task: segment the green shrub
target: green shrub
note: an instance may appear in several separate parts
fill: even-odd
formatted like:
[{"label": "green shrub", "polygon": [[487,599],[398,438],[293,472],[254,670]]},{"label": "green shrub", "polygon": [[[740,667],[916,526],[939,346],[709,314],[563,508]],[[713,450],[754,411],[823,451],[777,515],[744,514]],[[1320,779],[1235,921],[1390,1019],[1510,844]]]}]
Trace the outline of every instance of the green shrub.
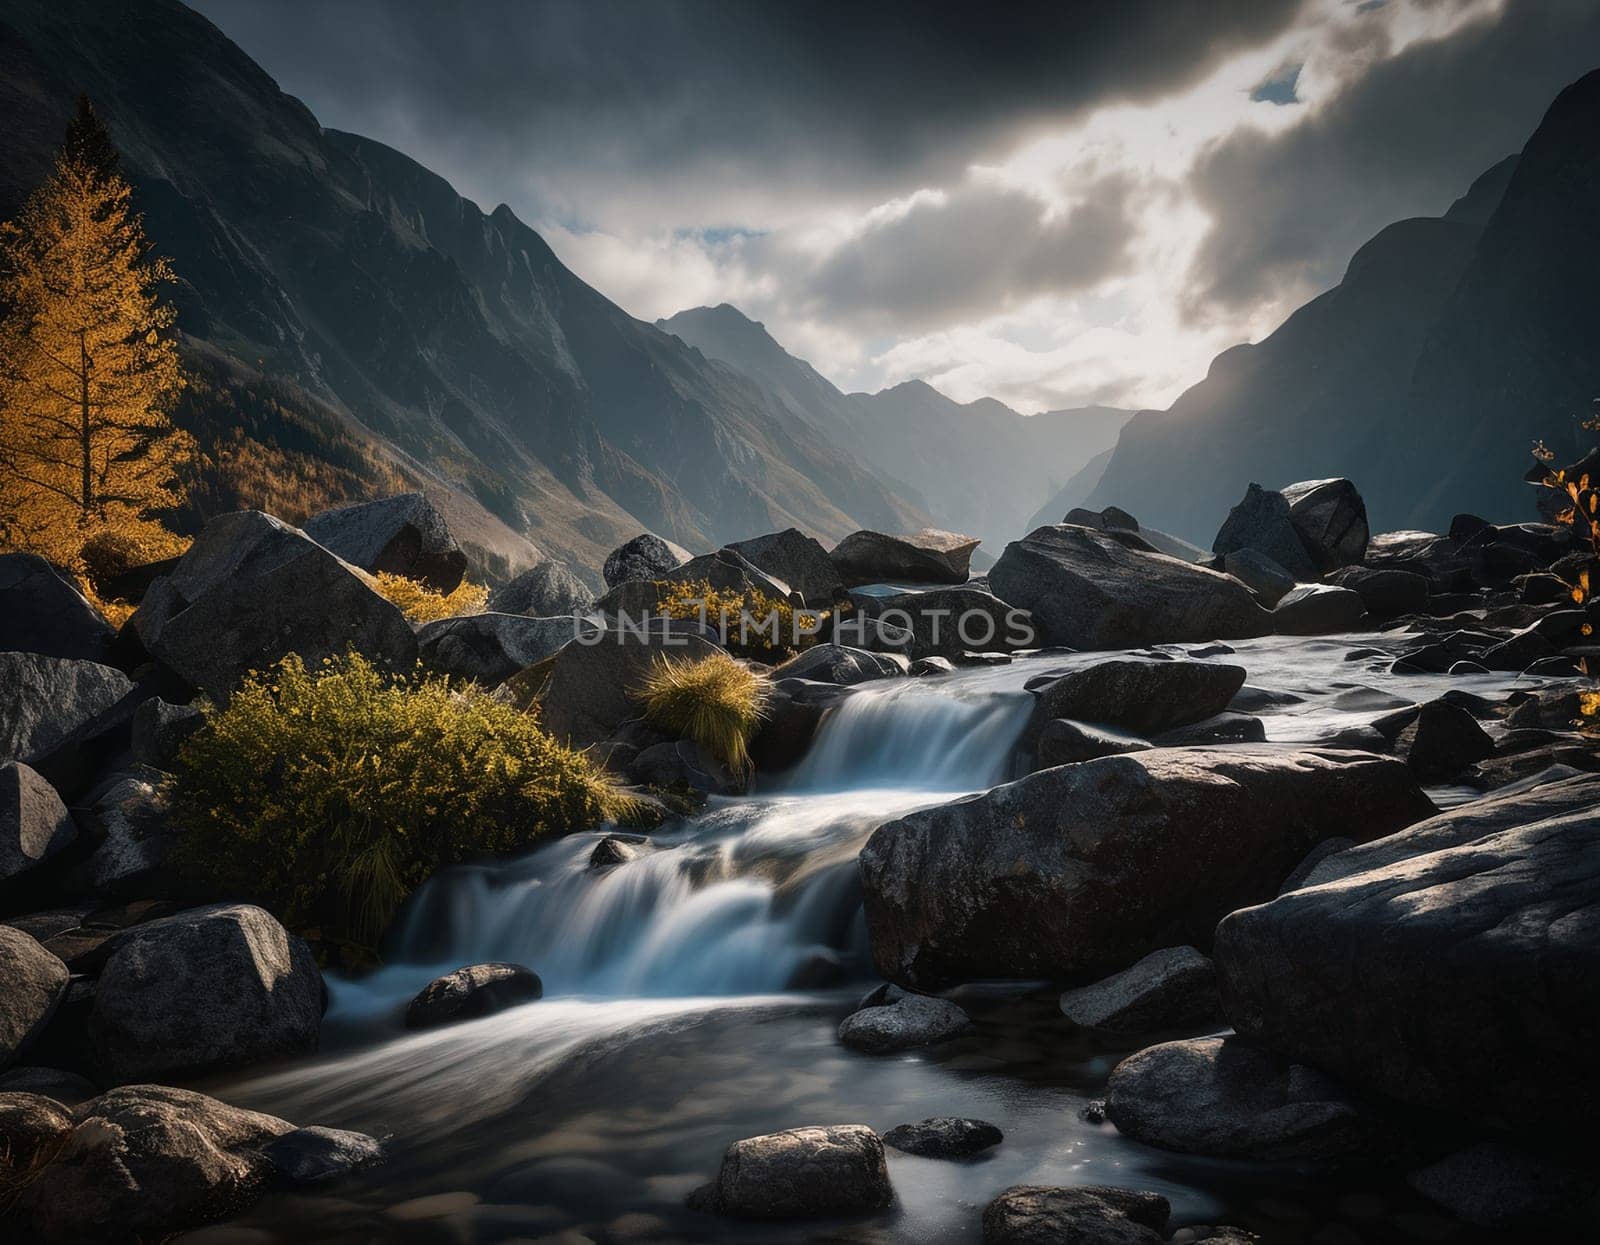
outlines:
[{"label": "green shrub", "polygon": [[771,690],[770,681],[721,652],[699,660],[662,657],[655,662],[638,691],[647,722],[672,735],[690,739],[739,773],[750,768],[748,745],[767,708]]},{"label": "green shrub", "polygon": [[632,820],[641,813],[640,802],[618,791],[594,764],[546,735],[535,719],[472,687],[459,691],[439,677],[392,678],[355,653],[311,671],[294,655],[246,682],[180,751],[173,783],[174,811],[182,832],[173,863],[205,889],[254,900],[278,914],[289,926],[331,941],[371,946],[409,892],[442,866],[481,855],[515,852],[604,820]]}]

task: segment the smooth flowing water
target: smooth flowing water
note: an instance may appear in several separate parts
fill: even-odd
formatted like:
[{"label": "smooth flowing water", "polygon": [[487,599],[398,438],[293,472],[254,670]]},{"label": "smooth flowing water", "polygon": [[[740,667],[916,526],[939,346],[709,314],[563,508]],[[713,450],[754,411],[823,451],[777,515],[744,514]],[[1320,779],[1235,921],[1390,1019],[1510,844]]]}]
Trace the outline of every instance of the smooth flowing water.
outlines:
[{"label": "smooth flowing water", "polygon": [[[1014,749],[1031,707],[1030,678],[1106,659],[1108,654],[1043,655],[929,679],[888,681],[855,690],[826,720],[804,761],[745,797],[714,800],[703,814],[657,831],[646,856],[606,871],[588,866],[602,831],[571,836],[519,860],[453,870],[422,888],[391,935],[386,969],[357,981],[333,981],[322,1057],[242,1082],[206,1086],[227,1099],[291,1118],[393,1136],[393,1159],[323,1195],[269,1195],[232,1227],[208,1229],[207,1239],[292,1240],[753,1240],[753,1229],[688,1213],[682,1197],[712,1175],[729,1140],[807,1123],[865,1122],[881,1130],[929,1115],[975,1115],[1001,1125],[1007,1141],[979,1163],[941,1163],[890,1153],[897,1205],[878,1220],[831,1229],[826,1240],[959,1241],[974,1239],[982,1204],[1010,1183],[1109,1183],[1158,1189],[1174,1202],[1174,1224],[1213,1221],[1225,1211],[1292,1241],[1354,1213],[1295,1171],[1179,1158],[1147,1150],[1077,1115],[1125,1050],[1100,1044],[1065,1023],[1051,995],[1014,986],[965,993],[979,1031],[935,1052],[877,1059],[842,1049],[832,1031],[871,979],[854,857],[875,828],[911,810],[984,789],[1013,777]],[[1449,687],[1499,696],[1518,682],[1511,676],[1398,676],[1387,672],[1394,636],[1244,641],[1210,659],[1245,665],[1271,741],[1313,742]],[[485,959],[526,963],[543,977],[545,999],[492,1017],[423,1034],[406,1033],[399,1020],[406,1001],[436,974]],[[1442,1225],[1399,1189],[1364,1194],[1364,1239],[1408,1240]],[[759,1240],[819,1240],[815,1225],[762,1227]],[[1346,655],[1367,646],[1380,652],[1352,662]],[[1442,804],[1468,793],[1436,791]]]}]

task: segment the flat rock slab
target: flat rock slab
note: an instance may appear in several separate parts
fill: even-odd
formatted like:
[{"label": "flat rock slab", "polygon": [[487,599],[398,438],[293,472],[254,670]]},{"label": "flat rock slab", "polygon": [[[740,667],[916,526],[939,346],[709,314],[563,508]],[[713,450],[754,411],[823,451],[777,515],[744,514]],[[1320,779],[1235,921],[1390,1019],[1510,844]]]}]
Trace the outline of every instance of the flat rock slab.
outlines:
[{"label": "flat rock slab", "polygon": [[973,1022],[964,1010],[950,1001],[918,994],[901,994],[892,1001],[878,1006],[865,1007],[845,1019],[839,1026],[838,1037],[844,1045],[873,1054],[882,1054],[934,1044],[970,1031]]},{"label": "flat rock slab", "polygon": [[1130,968],[1094,984],[1062,993],[1059,1004],[1064,1015],[1076,1025],[1118,1033],[1141,1033],[1214,1022],[1221,1018],[1213,962],[1193,947],[1163,948],[1142,958]]}]

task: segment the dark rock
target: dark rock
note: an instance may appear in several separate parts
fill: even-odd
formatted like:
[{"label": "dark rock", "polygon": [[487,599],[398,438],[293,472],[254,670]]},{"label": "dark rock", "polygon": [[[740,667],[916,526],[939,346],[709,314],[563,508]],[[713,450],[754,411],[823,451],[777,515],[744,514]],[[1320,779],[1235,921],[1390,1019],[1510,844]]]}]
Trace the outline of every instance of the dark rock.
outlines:
[{"label": "dark rock", "polygon": [[110,662],[115,632],[66,575],[43,558],[29,553],[0,554],[0,651],[30,652],[53,657],[102,663]]},{"label": "dark rock", "polygon": [[1591,808],[1492,833],[1463,844],[1291,893],[1225,917],[1217,929],[1214,955],[1226,1015],[1240,1034],[1335,1074],[1352,1086],[1494,1126],[1588,1136],[1600,1090],[1600,1069],[1591,1058],[1600,1010],[1600,924],[1589,918],[1600,881],[1600,821]]},{"label": "dark rock", "polygon": [[1362,753],[1243,745],[1209,749],[1161,749],[1046,769],[978,796],[915,812],[878,828],[859,854],[868,926],[878,971],[887,979],[928,990],[976,979],[1030,979],[1116,971],[1177,940],[1206,946],[1217,919],[1243,905],[1268,899],[1314,844],[1334,834],[1368,840],[1408,826],[1435,811],[1405,765]]},{"label": "dark rock", "polygon": [[925,677],[953,673],[956,667],[950,658],[939,656],[931,656],[917,659],[912,662],[909,673],[912,677]]},{"label": "dark rock", "polygon": [[595,597],[592,591],[561,562],[549,558],[492,591],[487,602],[489,612],[547,618],[584,614],[594,606]]},{"label": "dark rock", "polygon": [[1192,947],[1174,947],[1152,952],[1127,969],[1094,984],[1062,993],[1060,1004],[1063,1014],[1077,1026],[1115,1033],[1137,1034],[1213,1022],[1221,1015],[1212,961]]},{"label": "dark rock", "polygon": [[774,682],[763,720],[750,742],[749,750],[756,772],[770,774],[790,768],[805,756],[824,717],[843,696],[842,690],[834,685],[787,678]]},{"label": "dark rock", "polygon": [[133,691],[133,684],[121,671],[92,662],[23,652],[0,652],[0,759],[17,759],[34,765],[121,702]]},{"label": "dark rock", "polygon": [[1161,1245],[1171,1205],[1157,1194],[1103,1186],[1060,1187],[1014,1186],[999,1194],[985,1209],[982,1222],[982,1245]]},{"label": "dark rock", "polygon": [[6,883],[56,856],[73,843],[77,836],[77,827],[54,788],[27,765],[14,761],[0,762],[0,884]]},{"label": "dark rock", "polygon": [[406,1027],[414,1029],[430,1028],[485,1016],[541,998],[543,991],[542,982],[536,973],[523,966],[505,963],[487,963],[462,967],[429,983],[408,1005],[405,1016]]},{"label": "dark rock", "polygon": [[1339,478],[1296,483],[1285,487],[1281,493],[1289,504],[1291,523],[1319,573],[1326,573],[1363,562],[1368,548],[1369,528],[1365,504],[1351,480]]},{"label": "dark rock", "polygon": [[1319,570],[1301,539],[1291,519],[1290,503],[1283,494],[1251,483],[1243,499],[1233,507],[1214,540],[1213,551],[1226,561],[1228,555],[1245,549],[1253,550],[1280,566],[1299,582],[1318,578]]},{"label": "dark rock", "polygon": [[182,834],[170,820],[167,793],[142,776],[118,776],[93,795],[90,805],[79,812],[87,835],[96,843],[91,853],[71,870],[71,882],[83,892],[108,896],[136,896],[164,889],[170,891],[175,884],[167,868],[167,858]]},{"label": "dark rock", "polygon": [[400,611],[377,593],[357,571],[299,531],[261,512],[243,511],[211,519],[171,575],[152,587],[130,622],[147,651],[190,684],[224,698],[250,670],[264,670],[289,653],[297,654],[310,666],[353,649],[392,670],[410,670],[417,658],[416,636]]},{"label": "dark rock", "polygon": [[170,771],[183,744],[205,725],[205,714],[194,705],[174,705],[156,696],[141,702],[134,713],[131,729],[131,744],[135,758],[141,763],[162,771]]},{"label": "dark rock", "polygon": [[[787,582],[761,569],[730,547],[696,557],[657,577],[660,581],[672,584],[707,584],[711,589],[724,594],[745,594],[758,593],[777,601],[789,601],[793,590]],[[605,607],[602,601],[596,608]]]},{"label": "dark rock", "polygon": [[1063,718],[1114,727],[1144,735],[1202,721],[1224,710],[1242,688],[1247,673],[1242,667],[1208,662],[1154,660],[1130,657],[1105,661],[1070,672],[1037,691],[1032,729],[1041,729],[1047,721]]},{"label": "dark rock", "polygon": [[717,1180],[691,1200],[692,1207],[732,1217],[773,1220],[832,1217],[873,1213],[889,1206],[893,1198],[882,1142],[866,1125],[845,1125],[797,1128],[734,1142],[725,1153]]},{"label": "dark rock", "polygon": [[0,1188],[5,1188],[7,1208],[18,1190],[32,1175],[36,1168],[50,1161],[65,1145],[71,1134],[73,1123],[71,1114],[62,1103],[31,1090],[0,1091]]},{"label": "dark rock", "polygon": [[783,531],[732,543],[728,547],[765,573],[789,585],[791,589],[800,593],[807,606],[816,609],[828,607],[844,592],[844,585],[828,552],[819,542],[794,528]]},{"label": "dark rock", "polygon": [[834,644],[817,644],[772,670],[772,679],[800,678],[844,686],[851,686],[874,679],[899,677],[904,673],[899,665],[880,653]]},{"label": "dark rock", "polygon": [[1550,605],[1569,602],[1572,585],[1559,576],[1549,573],[1539,572],[1523,576],[1517,582],[1520,601],[1530,605]]},{"label": "dark rock", "polygon": [[1426,609],[1430,598],[1429,580],[1425,576],[1404,570],[1356,566],[1346,566],[1330,574],[1327,579],[1330,584],[1355,591],[1361,598],[1368,614],[1376,618],[1389,618]]},{"label": "dark rock", "polygon": [[[1285,879],[1279,890],[1279,895],[1314,883],[1309,880],[1325,860],[1356,846],[1352,839],[1341,837],[1335,837],[1323,841],[1311,849],[1306,856]],[[1402,831],[1388,838],[1399,837],[1408,832]]]},{"label": "dark rock", "polygon": [[621,723],[638,715],[640,707],[635,698],[636,689],[659,658],[699,660],[722,651],[698,636],[657,629],[646,632],[624,627],[597,633],[592,644],[588,637],[568,643],[557,653],[549,679],[541,695],[541,723],[559,739],[581,749],[610,736]]},{"label": "dark rock", "polygon": [[[878,618],[857,609],[833,615],[823,638],[837,646],[857,648],[882,654],[909,654],[917,643],[912,629],[900,625],[895,621]],[[909,662],[904,669],[909,671]]]},{"label": "dark rock", "polygon": [[327,511],[310,518],[304,526],[305,534],[346,562],[372,574],[387,572],[419,581],[438,592],[448,594],[459,585],[466,570],[466,556],[455,541],[443,516],[421,493],[409,493]]},{"label": "dark rock", "polygon": [[518,614],[482,613],[433,621],[418,628],[417,638],[420,660],[436,671],[457,679],[470,680],[487,687],[495,687],[534,664],[551,656],[581,634],[600,634],[601,626],[571,615],[556,617],[531,617]]},{"label": "dark rock", "polygon": [[1043,527],[1008,545],[989,576],[994,593],[1001,599],[1030,612],[1044,643],[1084,649],[1126,648],[1155,643],[1232,639],[1267,634],[1270,616],[1259,607],[1249,590],[1233,578],[1164,556],[1128,550],[1107,534],[1080,527]]},{"label": "dark rock", "polygon": [[972,1026],[970,1018],[962,1008],[947,1000],[919,994],[903,993],[887,1004],[864,1007],[846,1018],[839,1026],[838,1037],[844,1045],[873,1054],[882,1054],[934,1044],[969,1032]]},{"label": "dark rock", "polygon": [[1036,764],[1039,769],[1091,760],[1100,757],[1149,750],[1154,745],[1143,739],[1111,729],[1064,719],[1054,719],[1045,723],[1039,734],[1036,750]]},{"label": "dark rock", "polygon": [[1241,548],[1227,553],[1222,560],[1222,569],[1249,587],[1264,606],[1270,609],[1297,586],[1296,578],[1271,558],[1254,548]]},{"label": "dark rock", "polygon": [[949,657],[972,651],[1002,651],[1036,647],[1037,635],[1026,612],[1013,608],[989,592],[967,586],[962,586],[873,597],[858,597],[858,615],[877,618],[880,622],[910,630],[914,640],[907,652],[913,658],[939,655]]},{"label": "dark rock", "polygon": [[1071,509],[1062,521],[1067,524],[1104,529],[1116,529],[1137,532],[1141,529],[1136,519],[1129,513],[1115,506],[1109,506],[1105,510],[1098,512],[1079,507]]},{"label": "dark rock", "polygon": [[[11,1094],[23,1094],[38,1095],[68,1106],[75,1106],[98,1095],[101,1091],[84,1077],[72,1072],[48,1067],[27,1066],[13,1068],[0,1074],[0,1096]],[[4,1125],[0,1125],[0,1136],[4,1135]]]},{"label": "dark rock", "polygon": [[1359,594],[1349,589],[1319,584],[1308,584],[1295,588],[1283,597],[1272,612],[1273,627],[1281,635],[1312,635],[1353,630],[1365,614],[1365,603]]},{"label": "dark rock", "polygon": [[14,1062],[44,1030],[66,993],[69,977],[67,967],[30,936],[10,926],[0,925],[0,1069]]},{"label": "dark rock", "polygon": [[1481,655],[1482,664],[1491,670],[1520,672],[1540,661],[1555,655],[1556,650],[1550,642],[1533,627],[1515,634],[1502,643],[1485,649]]},{"label": "dark rock", "polygon": [[930,528],[909,535],[891,535],[867,530],[857,531],[841,540],[829,555],[845,587],[879,583],[914,583],[961,584],[969,580],[971,555],[981,542],[976,538]]},{"label": "dark rock", "polygon": [[1172,1041],[1142,1050],[1119,1063],[1108,1081],[1107,1115],[1120,1131],[1137,1141],[1163,1149],[1218,1157],[1263,1160],[1326,1160],[1386,1149],[1387,1125],[1330,1078],[1263,1047],[1235,1037]]},{"label": "dark rock", "polygon": [[1416,716],[1398,735],[1395,746],[1398,753],[1423,782],[1445,781],[1458,774],[1469,765],[1494,753],[1494,742],[1469,712],[1442,700],[1422,704]]},{"label": "dark rock", "polygon": [[386,1155],[383,1144],[371,1136],[357,1132],[313,1126],[295,1129],[277,1136],[261,1148],[261,1156],[279,1182],[294,1185],[314,1185],[336,1179],[358,1169],[380,1163]]},{"label": "dark rock", "polygon": [[607,556],[603,568],[603,577],[608,588],[614,588],[623,582],[655,580],[689,561],[692,556],[679,545],[649,533],[644,533],[616,548]]},{"label": "dark rock", "polygon": [[641,750],[629,766],[629,774],[637,783],[664,788],[671,788],[680,784],[693,790],[711,794],[734,794],[744,789],[746,776],[736,774],[694,742],[689,740],[671,740]]},{"label": "dark rock", "polygon": [[260,908],[241,905],[212,905],[134,927],[122,933],[101,977],[88,1023],[97,1068],[106,1083],[119,1084],[166,1075],[192,1074],[241,1067],[269,1059],[315,1050],[323,1003],[322,979],[308,946]]},{"label": "dark rock", "polygon": [[1410,1174],[1407,1179],[1412,1188],[1463,1222],[1489,1228],[1526,1230],[1536,1225],[1577,1227],[1588,1219],[1588,1205],[1600,1189],[1600,1182],[1593,1173],[1496,1142],[1484,1142],[1453,1154]]},{"label": "dark rock", "polygon": [[1236,743],[1257,743],[1266,741],[1265,727],[1260,719],[1251,715],[1227,710],[1200,721],[1164,732],[1156,736],[1153,742],[1157,747],[1190,746]]},{"label": "dark rock", "polygon": [[84,974],[98,976],[113,949],[112,945],[117,936],[117,930],[81,927],[54,935],[43,943],[44,948],[61,960],[73,975]]},{"label": "dark rock", "polygon": [[998,1127],[985,1121],[955,1117],[932,1117],[916,1123],[900,1124],[882,1135],[884,1144],[900,1151],[926,1158],[953,1159],[968,1158],[1001,1143],[1004,1134]]},{"label": "dark rock", "polygon": [[590,868],[600,870],[628,863],[655,850],[644,836],[627,836],[607,833],[596,845],[589,859]]},{"label": "dark rock", "polygon": [[783,987],[785,991],[811,991],[824,989],[838,985],[848,979],[849,968],[842,956],[828,948],[807,955],[791,972]]}]

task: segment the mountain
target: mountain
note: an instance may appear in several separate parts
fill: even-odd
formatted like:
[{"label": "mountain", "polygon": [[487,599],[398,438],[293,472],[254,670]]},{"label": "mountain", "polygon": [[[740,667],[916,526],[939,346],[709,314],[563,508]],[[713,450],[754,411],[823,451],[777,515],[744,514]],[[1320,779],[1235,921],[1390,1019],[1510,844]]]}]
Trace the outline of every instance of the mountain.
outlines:
[{"label": "mountain", "polygon": [[939,524],[984,537],[994,547],[1026,531],[1033,510],[1095,456],[1111,447],[1130,413],[1101,406],[1024,415],[991,398],[960,405],[922,381],[911,381],[874,394],[841,392],[806,362],[788,353],[763,327],[728,304],[687,310],[656,323],[695,348],[753,378],[787,410],[859,456],[933,511]]},{"label": "mountain", "polygon": [[[9,216],[44,173],[79,90],[88,92],[120,148],[151,238],[183,278],[176,299],[189,352],[243,381],[303,396],[295,417],[360,443],[361,451],[440,495],[451,515],[507,561],[527,561],[537,546],[588,567],[643,526],[699,549],[791,524],[832,539],[861,526],[903,530],[928,520],[885,481],[746,377],[617,308],[563,266],[541,237],[503,205],[486,214],[417,162],[370,139],[327,129],[208,21],[174,0],[108,6],[89,0],[11,0],[0,17],[0,216]],[[295,463],[309,481],[317,478],[321,462],[308,450]]]}]

